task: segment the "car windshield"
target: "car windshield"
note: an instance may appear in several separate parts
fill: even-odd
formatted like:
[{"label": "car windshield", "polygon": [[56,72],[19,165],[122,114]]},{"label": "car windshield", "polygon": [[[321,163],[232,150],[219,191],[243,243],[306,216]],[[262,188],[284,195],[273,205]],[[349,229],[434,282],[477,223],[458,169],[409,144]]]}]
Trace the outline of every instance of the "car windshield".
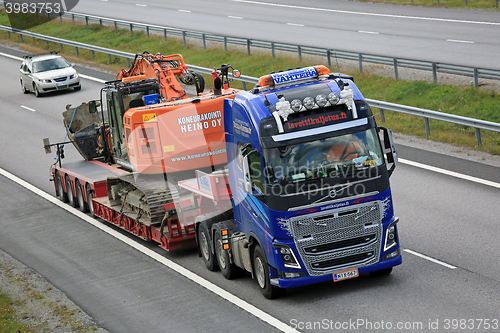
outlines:
[{"label": "car windshield", "polygon": [[353,167],[357,170],[365,169],[374,166],[381,166],[384,162],[383,155],[376,129],[371,129],[366,131],[302,143],[278,148],[264,149],[265,171],[268,183],[273,184],[303,181],[308,179],[323,178],[328,176],[333,177],[337,175],[348,167]]},{"label": "car windshield", "polygon": [[70,66],[65,59],[61,58],[55,58],[46,60],[40,61],[38,61],[33,63],[33,73],[37,73],[42,72],[70,67]]}]

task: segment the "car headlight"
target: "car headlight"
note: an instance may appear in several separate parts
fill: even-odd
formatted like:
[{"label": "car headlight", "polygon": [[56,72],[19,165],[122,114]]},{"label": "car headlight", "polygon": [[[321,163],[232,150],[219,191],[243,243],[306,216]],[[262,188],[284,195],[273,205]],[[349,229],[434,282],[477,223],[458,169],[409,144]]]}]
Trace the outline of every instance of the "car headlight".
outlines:
[{"label": "car headlight", "polygon": [[50,83],[53,82],[49,79],[38,79],[39,82],[44,83]]},{"label": "car headlight", "polygon": [[76,77],[78,77],[78,73],[76,73],[72,75],[71,74],[70,79],[78,78]]}]

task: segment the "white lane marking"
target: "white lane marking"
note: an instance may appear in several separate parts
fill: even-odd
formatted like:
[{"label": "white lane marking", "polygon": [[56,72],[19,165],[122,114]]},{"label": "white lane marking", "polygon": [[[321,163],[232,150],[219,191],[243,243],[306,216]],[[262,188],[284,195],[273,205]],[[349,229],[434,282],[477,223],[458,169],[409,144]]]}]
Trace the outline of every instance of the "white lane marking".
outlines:
[{"label": "white lane marking", "polygon": [[30,111],[35,112],[36,110],[26,106],[22,105],[20,105],[20,107]]},{"label": "white lane marking", "polygon": [[99,83],[104,83],[108,81],[106,80],[104,80],[90,76],[83,74],[79,74],[79,76],[85,79],[91,80]]},{"label": "white lane marking", "polygon": [[233,16],[228,16],[228,18],[239,19],[243,19],[243,17]]},{"label": "white lane marking", "polygon": [[399,162],[413,166],[431,171],[466,180],[493,187],[500,189],[500,183],[498,183],[479,178],[459,173],[432,166],[427,165],[420,163],[404,159],[398,158],[398,162]]},{"label": "white lane marking", "polygon": [[19,57],[4,53],[0,52],[0,55],[6,57],[16,60],[22,61],[23,59],[24,58]]},{"label": "white lane marking", "polygon": [[147,5],[143,4],[136,4],[136,6],[145,7],[147,7]]},{"label": "white lane marking", "polygon": [[359,33],[372,34],[380,34],[378,32],[366,31],[358,31]]},{"label": "white lane marking", "polygon": [[268,3],[256,1],[244,0],[230,0],[230,1],[253,4],[281,7],[316,11],[333,12],[345,14],[372,16],[386,17],[395,18],[412,19],[417,20],[440,21],[444,22],[465,23],[473,24],[492,25],[500,25],[500,23],[498,22],[472,21],[452,19],[435,18],[427,17],[420,17],[401,15],[385,14],[364,12],[360,12],[341,10],[337,10],[324,8],[320,8],[300,6],[280,4],[274,3]]},{"label": "white lane marking", "polygon": [[294,26],[298,26],[302,27],[305,25],[301,24],[291,23],[287,23],[287,25]]},{"label": "white lane marking", "polygon": [[190,13],[192,12],[189,10],[185,10],[180,9],[177,11],[181,12]]},{"label": "white lane marking", "polygon": [[456,269],[456,267],[454,266],[441,261],[427,256],[411,250],[407,249],[403,249],[403,251],[414,255],[427,260],[443,266],[452,269]]},{"label": "white lane marking", "polygon": [[267,313],[243,300],[199,276],[176,263],[168,259],[140,244],[132,240],[106,225],[70,206],[61,202],[59,199],[43,191],[5,170],[0,167],[0,174],[54,204],[74,215],[132,247],[153,259],[166,266],[224,299],[246,311],[265,322],[283,332],[298,333],[298,331],[292,328],[283,322]]},{"label": "white lane marking", "polygon": [[452,39],[448,39],[445,41],[450,42],[465,43],[471,44],[475,43],[473,41],[457,40]]}]

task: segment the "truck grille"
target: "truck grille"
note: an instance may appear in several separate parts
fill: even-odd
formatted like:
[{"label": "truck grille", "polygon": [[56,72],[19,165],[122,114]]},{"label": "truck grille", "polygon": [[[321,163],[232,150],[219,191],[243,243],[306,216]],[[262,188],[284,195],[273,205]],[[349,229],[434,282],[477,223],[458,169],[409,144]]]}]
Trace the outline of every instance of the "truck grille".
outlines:
[{"label": "truck grille", "polygon": [[382,238],[381,207],[380,201],[376,201],[345,208],[334,212],[328,211],[315,213],[303,216],[294,217],[289,220],[293,237],[301,258],[308,272],[312,276],[322,275],[353,267],[367,266],[378,262],[379,258]]}]

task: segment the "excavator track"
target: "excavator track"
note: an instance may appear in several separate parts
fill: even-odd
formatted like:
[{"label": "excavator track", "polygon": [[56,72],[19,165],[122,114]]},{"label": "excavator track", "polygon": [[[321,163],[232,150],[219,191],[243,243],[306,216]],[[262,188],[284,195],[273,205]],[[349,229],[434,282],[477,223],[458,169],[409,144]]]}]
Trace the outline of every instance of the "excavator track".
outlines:
[{"label": "excavator track", "polygon": [[164,205],[173,202],[178,202],[179,196],[176,187],[166,181],[159,175],[148,175],[135,173],[116,177],[108,178],[108,194],[110,201],[121,200],[123,213],[132,212],[140,214],[138,220],[143,223],[150,225],[161,224],[162,220],[165,216]]}]

